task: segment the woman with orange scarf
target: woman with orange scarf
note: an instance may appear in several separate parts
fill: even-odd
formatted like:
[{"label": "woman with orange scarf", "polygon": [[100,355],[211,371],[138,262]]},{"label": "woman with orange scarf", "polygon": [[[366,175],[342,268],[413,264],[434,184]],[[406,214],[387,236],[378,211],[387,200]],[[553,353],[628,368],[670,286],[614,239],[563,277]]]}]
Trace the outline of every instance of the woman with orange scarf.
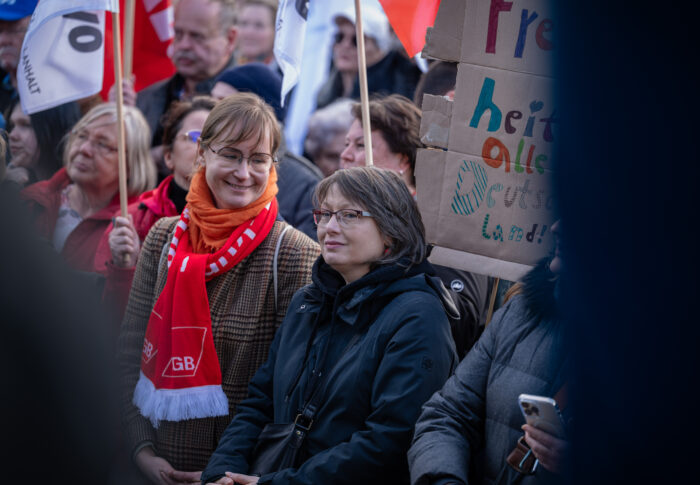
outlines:
[{"label": "woman with orange scarf", "polygon": [[143,243],[119,339],[119,356],[122,372],[122,405],[127,445],[142,473],[153,483],[198,483],[200,475],[239,402],[246,395],[248,382],[267,356],[269,346],[295,291],[310,281],[311,267],[320,250],[316,243],[278,218],[276,156],[281,136],[273,110],[255,95],[243,92],[220,101],[207,117],[198,143],[196,164],[201,168],[192,178],[186,208],[179,217],[161,219],[151,230]]}]

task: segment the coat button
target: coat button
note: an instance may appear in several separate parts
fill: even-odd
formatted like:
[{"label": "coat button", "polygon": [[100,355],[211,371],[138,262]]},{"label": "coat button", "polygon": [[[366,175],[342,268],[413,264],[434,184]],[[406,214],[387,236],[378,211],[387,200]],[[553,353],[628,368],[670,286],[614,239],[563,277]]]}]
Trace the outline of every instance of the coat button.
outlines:
[{"label": "coat button", "polygon": [[305,303],[304,305],[303,303],[300,307],[301,310],[305,309],[306,307]]}]

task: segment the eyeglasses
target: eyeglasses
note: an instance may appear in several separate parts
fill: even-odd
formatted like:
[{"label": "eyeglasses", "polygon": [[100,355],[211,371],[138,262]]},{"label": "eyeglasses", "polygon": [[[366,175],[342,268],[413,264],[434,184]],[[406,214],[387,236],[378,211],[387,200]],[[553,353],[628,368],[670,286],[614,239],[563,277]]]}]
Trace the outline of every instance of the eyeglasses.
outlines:
[{"label": "eyeglasses", "polygon": [[111,145],[100,139],[91,138],[89,132],[80,130],[82,131],[75,132],[75,142],[81,145],[88,141],[92,146],[100,155],[104,156],[108,156],[118,151],[118,148]]},{"label": "eyeglasses", "polygon": [[184,133],[179,133],[177,136],[186,140],[190,140],[192,143],[196,143],[201,135],[201,131],[199,130],[190,130]]},{"label": "eyeglasses", "polygon": [[349,37],[351,42],[354,47],[357,47],[357,39],[355,34],[350,35],[352,36],[347,36],[342,32],[337,32],[334,37],[334,40],[335,44],[341,44],[344,38]]},{"label": "eyeglasses", "polygon": [[323,209],[313,211],[314,222],[320,226],[324,226],[328,224],[332,216],[336,215],[336,220],[341,227],[348,227],[354,225],[363,217],[373,217],[369,212],[355,209],[342,209],[334,211]]},{"label": "eyeglasses", "polygon": [[220,158],[228,162],[235,163],[243,163],[244,160],[248,160],[248,165],[250,170],[260,173],[263,173],[269,170],[275,159],[272,155],[264,153],[254,153],[247,157],[245,157],[241,151],[232,147],[223,147],[217,150],[215,150],[209,146],[205,146]]}]

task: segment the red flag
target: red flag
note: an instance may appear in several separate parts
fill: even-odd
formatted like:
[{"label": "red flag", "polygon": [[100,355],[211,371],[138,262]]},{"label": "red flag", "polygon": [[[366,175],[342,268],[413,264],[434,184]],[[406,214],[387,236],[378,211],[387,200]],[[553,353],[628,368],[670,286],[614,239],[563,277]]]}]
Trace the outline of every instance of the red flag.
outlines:
[{"label": "red flag", "polygon": [[[132,70],[135,77],[135,88],[137,92],[150,85],[174,74],[175,68],[167,52],[173,37],[173,9],[170,0],[134,0],[135,4]],[[105,24],[105,40],[103,88],[101,92],[103,99],[107,99],[107,94],[114,81],[113,40],[111,14],[108,14]],[[124,28],[125,0],[120,0],[120,23],[122,44],[124,40]]]},{"label": "red flag", "polygon": [[440,2],[440,0],[379,0],[385,12],[394,31],[404,47],[408,55],[412,57],[423,49],[425,42],[425,37],[427,28],[433,26]]}]

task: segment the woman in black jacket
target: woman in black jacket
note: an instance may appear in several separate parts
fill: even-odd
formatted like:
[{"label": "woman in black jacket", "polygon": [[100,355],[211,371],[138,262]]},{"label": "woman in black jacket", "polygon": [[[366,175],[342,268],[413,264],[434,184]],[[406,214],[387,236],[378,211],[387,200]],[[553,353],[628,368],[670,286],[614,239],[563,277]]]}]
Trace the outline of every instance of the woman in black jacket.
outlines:
[{"label": "woman in black jacket", "polygon": [[[413,198],[397,174],[383,169],[362,167],[339,171],[321,182],[316,190],[317,209],[314,213],[323,255],[314,263],[312,284],[298,291],[273,342],[268,360],[251,380],[248,399],[242,402],[202,475],[202,482],[295,484],[346,483],[406,483],[408,479],[406,452],[421,405],[445,382],[456,364],[456,356],[445,311],[454,312],[454,307],[440,280],[431,276],[432,268],[427,261],[422,221]],[[303,440],[296,461],[266,470],[254,464],[259,452],[261,431],[269,424],[283,425],[294,422]]]}]

